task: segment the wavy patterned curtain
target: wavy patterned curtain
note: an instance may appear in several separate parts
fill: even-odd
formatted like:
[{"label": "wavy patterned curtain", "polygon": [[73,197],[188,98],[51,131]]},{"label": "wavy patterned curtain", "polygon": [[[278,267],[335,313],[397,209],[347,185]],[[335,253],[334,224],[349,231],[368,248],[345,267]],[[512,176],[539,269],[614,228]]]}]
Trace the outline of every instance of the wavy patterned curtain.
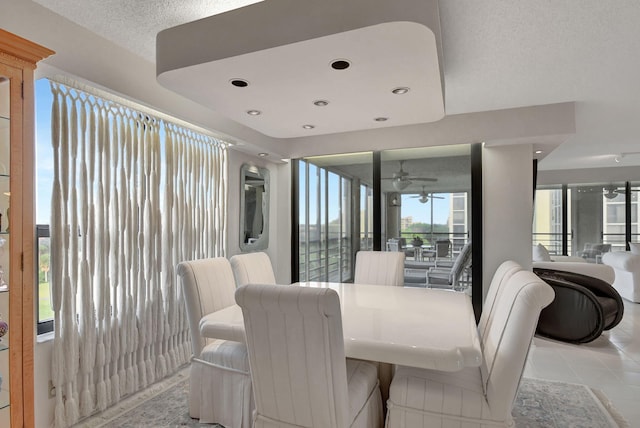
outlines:
[{"label": "wavy patterned curtain", "polygon": [[127,105],[106,99],[87,88],[80,89],[51,81],[53,95],[52,118],[52,141],[54,153],[54,176],[51,225],[51,284],[55,326],[52,365],[52,381],[56,389],[55,427],[64,427],[107,407],[163,378],[188,361],[190,350],[188,327],[174,269],[181,260],[224,256],[226,221],[226,145],[214,138]]}]

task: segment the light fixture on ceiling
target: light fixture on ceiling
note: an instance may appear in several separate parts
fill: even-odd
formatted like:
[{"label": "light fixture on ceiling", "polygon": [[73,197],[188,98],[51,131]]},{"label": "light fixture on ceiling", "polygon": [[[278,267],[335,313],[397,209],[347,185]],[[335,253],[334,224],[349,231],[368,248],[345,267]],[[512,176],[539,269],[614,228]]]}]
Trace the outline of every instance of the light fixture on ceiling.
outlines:
[{"label": "light fixture on ceiling", "polygon": [[231,79],[230,82],[233,86],[237,87],[241,87],[241,88],[249,86],[249,82],[243,79],[233,78],[235,79]]},{"label": "light fixture on ceiling", "polygon": [[389,119],[386,117],[377,117],[373,119],[375,120],[373,121],[382,122],[386,121]]},{"label": "light fixture on ceiling", "polygon": [[434,196],[433,193],[427,193],[425,189],[425,186],[422,186],[422,191],[418,194],[419,195],[411,196],[411,198],[418,198],[419,203],[425,204],[431,199],[444,199],[444,197],[440,196]]},{"label": "light fixture on ceiling", "polygon": [[319,107],[323,107],[328,105],[329,103],[328,101],[324,100],[317,100],[313,102],[313,104]]},{"label": "light fixture on ceiling", "polygon": [[257,110],[248,110],[246,113],[249,115],[256,116],[261,114],[261,111]]},{"label": "light fixture on ceiling", "polygon": [[401,191],[407,188],[412,182],[406,178],[398,177],[394,179],[393,180],[392,185],[396,190]]},{"label": "light fixture on ceiling", "polygon": [[315,126],[310,124],[306,124],[301,127],[304,129],[308,129],[306,130],[314,129],[315,127]]},{"label": "light fixture on ceiling", "polygon": [[541,154],[544,152],[541,150],[537,150],[536,149],[535,154]]},{"label": "light fixture on ceiling", "polygon": [[269,155],[269,154],[265,152],[262,152],[258,153],[258,156],[261,157],[268,157]]},{"label": "light fixture on ceiling", "polygon": [[395,88],[391,91],[392,93],[398,95],[405,94],[411,90],[407,87],[399,87]]},{"label": "light fixture on ceiling", "polygon": [[388,179],[392,180],[392,185],[396,190],[401,191],[407,188],[411,184],[415,181],[419,181],[434,182],[438,180],[435,178],[412,176],[407,172],[403,170],[404,160],[400,160],[400,167],[399,171],[394,172],[391,177],[383,177],[383,180]]},{"label": "light fixture on ceiling", "polygon": [[610,186],[605,186],[603,189],[604,194],[603,194],[605,198],[609,199],[613,199],[617,197],[619,194],[623,194],[626,192],[623,190],[619,190],[617,186],[613,185],[608,185]]},{"label": "light fixture on ceiling", "polygon": [[338,60],[333,60],[330,65],[332,66],[330,67],[336,70],[344,70],[350,67],[351,63],[347,60],[343,59],[336,59]]}]

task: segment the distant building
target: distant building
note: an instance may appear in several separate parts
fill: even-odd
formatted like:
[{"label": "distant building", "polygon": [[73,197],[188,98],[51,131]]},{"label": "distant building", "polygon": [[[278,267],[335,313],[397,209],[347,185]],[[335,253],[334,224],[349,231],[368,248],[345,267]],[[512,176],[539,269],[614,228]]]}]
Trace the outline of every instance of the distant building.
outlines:
[{"label": "distant building", "polygon": [[413,223],[413,218],[412,216],[408,216],[406,217],[402,217],[401,220],[401,225],[400,230],[403,231],[407,230]]}]

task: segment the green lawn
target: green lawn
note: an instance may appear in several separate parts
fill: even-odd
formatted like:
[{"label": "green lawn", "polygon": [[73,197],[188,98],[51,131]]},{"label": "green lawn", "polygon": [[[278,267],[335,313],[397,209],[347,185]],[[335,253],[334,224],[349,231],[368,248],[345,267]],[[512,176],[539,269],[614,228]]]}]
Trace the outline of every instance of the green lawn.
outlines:
[{"label": "green lawn", "polygon": [[39,322],[49,320],[54,318],[54,314],[51,308],[50,297],[50,288],[48,282],[44,282],[39,284],[39,291],[38,298],[39,296],[38,306]]}]

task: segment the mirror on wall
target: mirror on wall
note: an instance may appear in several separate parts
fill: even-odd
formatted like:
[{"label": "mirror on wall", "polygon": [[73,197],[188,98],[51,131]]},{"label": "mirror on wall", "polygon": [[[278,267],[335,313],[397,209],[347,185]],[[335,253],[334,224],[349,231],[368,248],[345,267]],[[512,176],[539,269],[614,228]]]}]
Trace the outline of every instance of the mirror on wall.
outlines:
[{"label": "mirror on wall", "polygon": [[253,251],[266,249],[268,245],[269,201],[269,171],[265,168],[258,167],[244,163],[241,168],[241,174],[240,229],[240,249],[243,251]]}]

